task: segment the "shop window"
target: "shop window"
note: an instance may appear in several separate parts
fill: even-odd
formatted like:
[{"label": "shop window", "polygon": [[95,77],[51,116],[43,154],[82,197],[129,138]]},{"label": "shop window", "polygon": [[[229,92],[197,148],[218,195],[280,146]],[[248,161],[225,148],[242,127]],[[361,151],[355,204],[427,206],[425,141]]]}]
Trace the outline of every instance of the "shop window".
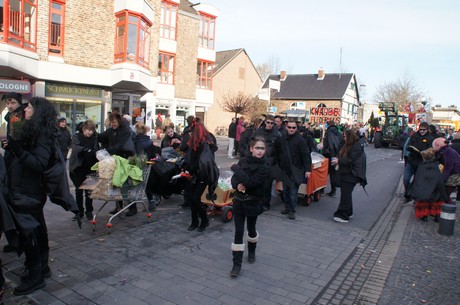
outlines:
[{"label": "shop window", "polygon": [[169,84],[174,84],[174,75],[175,57],[174,55],[160,52],[159,54],[158,65],[158,75],[160,78],[160,83]]},{"label": "shop window", "polygon": [[6,1],[0,0],[0,34],[3,40],[10,44],[12,44],[27,49],[36,50],[37,22],[37,0],[14,0]]},{"label": "shop window", "polygon": [[65,1],[54,0],[50,2],[50,14],[49,37],[49,53],[54,55],[58,55],[63,56],[64,36],[64,21],[65,5]]},{"label": "shop window", "polygon": [[160,32],[160,37],[167,38],[167,39],[176,40],[176,32],[177,18],[178,6],[172,3],[166,1],[162,1],[161,6]]},{"label": "shop window", "polygon": [[62,98],[64,99],[57,98],[52,100],[58,112],[60,117],[65,117],[68,123],[69,127],[73,130],[75,130],[79,124],[84,122],[87,120],[92,120],[97,126],[97,130],[102,131],[102,103],[99,101],[75,100]]},{"label": "shop window", "polygon": [[212,89],[212,81],[213,67],[213,63],[208,62],[204,61],[198,61],[197,64],[197,88],[200,88],[210,90]]},{"label": "shop window", "polygon": [[144,18],[128,11],[126,11],[116,14],[116,26],[114,63],[129,62],[137,64],[146,68],[149,68],[150,47],[150,37],[151,23]]},{"label": "shop window", "polygon": [[210,49],[214,49],[215,31],[215,24],[216,18],[213,16],[206,15],[202,15],[201,17],[199,33],[199,46],[205,48]]}]

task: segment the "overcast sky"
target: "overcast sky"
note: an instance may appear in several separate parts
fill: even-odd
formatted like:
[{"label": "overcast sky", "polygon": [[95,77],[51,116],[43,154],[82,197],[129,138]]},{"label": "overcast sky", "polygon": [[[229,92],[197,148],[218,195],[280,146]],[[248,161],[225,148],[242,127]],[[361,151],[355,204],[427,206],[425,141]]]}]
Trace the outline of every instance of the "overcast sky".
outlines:
[{"label": "overcast sky", "polygon": [[220,10],[216,27],[216,51],[244,48],[255,65],[268,62],[270,57],[277,58],[282,70],[295,74],[316,74],[319,67],[323,67],[326,73],[350,72],[356,74],[359,84],[367,85],[361,89],[361,94],[365,101],[372,101],[377,87],[385,83],[394,82],[406,75],[410,76],[433,103],[445,106],[454,104],[460,108],[460,0],[374,0],[325,0],[321,1],[300,0],[206,0],[202,3],[209,3]]}]

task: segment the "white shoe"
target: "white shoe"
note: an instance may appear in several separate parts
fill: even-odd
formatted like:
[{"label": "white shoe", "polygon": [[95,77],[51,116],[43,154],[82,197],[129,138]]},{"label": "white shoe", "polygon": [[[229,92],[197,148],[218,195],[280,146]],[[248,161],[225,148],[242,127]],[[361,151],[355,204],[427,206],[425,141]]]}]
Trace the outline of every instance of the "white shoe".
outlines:
[{"label": "white shoe", "polygon": [[235,157],[233,156],[228,156],[227,158],[231,159],[235,159]]},{"label": "white shoe", "polygon": [[349,221],[350,220],[346,220],[339,217],[333,217],[333,220],[340,223],[348,223]]}]

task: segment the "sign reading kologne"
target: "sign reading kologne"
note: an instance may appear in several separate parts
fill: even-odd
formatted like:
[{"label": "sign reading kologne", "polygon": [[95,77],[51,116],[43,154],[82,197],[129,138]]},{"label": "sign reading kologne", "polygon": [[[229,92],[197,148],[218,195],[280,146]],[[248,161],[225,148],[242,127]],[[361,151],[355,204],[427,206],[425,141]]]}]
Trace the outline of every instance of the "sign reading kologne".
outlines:
[{"label": "sign reading kologne", "polygon": [[30,91],[30,84],[28,81],[8,80],[4,79],[0,79],[0,92],[10,92],[25,93],[29,93]]}]

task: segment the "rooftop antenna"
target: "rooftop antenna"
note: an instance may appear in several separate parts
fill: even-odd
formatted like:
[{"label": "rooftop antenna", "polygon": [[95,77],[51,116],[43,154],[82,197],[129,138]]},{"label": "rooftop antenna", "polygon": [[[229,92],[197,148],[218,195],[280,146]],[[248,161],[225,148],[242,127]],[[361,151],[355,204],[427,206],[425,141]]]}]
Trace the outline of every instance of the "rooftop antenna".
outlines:
[{"label": "rooftop antenna", "polygon": [[340,49],[340,54],[339,69],[339,81],[341,77],[342,67],[342,46]]}]

